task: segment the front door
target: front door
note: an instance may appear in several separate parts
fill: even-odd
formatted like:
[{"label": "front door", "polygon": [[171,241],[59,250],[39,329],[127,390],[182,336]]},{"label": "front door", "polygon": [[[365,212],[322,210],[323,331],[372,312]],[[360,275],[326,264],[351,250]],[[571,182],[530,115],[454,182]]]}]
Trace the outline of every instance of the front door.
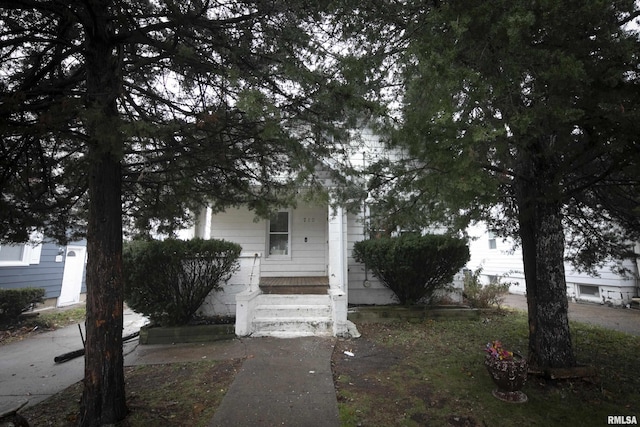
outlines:
[{"label": "front door", "polygon": [[79,303],[85,266],[86,247],[80,246],[68,246],[66,250],[65,262],[62,283],[61,292],[57,304],[59,307]]},{"label": "front door", "polygon": [[327,275],[327,206],[301,206],[297,208],[279,212],[267,221],[266,256],[261,266],[261,276],[266,277],[315,277]]}]

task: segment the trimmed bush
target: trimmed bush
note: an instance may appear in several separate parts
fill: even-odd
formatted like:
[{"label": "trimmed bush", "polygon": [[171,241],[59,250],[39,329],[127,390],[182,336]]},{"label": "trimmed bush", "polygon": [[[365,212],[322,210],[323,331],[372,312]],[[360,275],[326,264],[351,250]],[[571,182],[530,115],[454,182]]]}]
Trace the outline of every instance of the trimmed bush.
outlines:
[{"label": "trimmed bush", "polygon": [[34,304],[41,303],[44,301],[45,290],[41,288],[33,288],[14,289],[0,289],[0,323],[13,322],[17,320],[21,313],[32,308]]},{"label": "trimmed bush", "polygon": [[143,314],[156,324],[169,326],[184,325],[189,323],[200,306],[211,292],[220,290],[224,284],[238,268],[238,259],[241,249],[240,245],[222,240],[207,240],[199,239],[185,240],[169,239],[162,241],[136,241],[126,244],[123,253],[125,288],[125,300],[128,306],[135,311]]},{"label": "trimmed bush", "polygon": [[469,259],[469,250],[465,240],[442,235],[431,235],[419,236],[411,234],[398,237],[386,237],[361,241],[355,244],[353,254],[356,261],[366,264],[377,278],[395,294],[401,304],[410,305],[422,302],[429,303],[435,292],[448,286],[452,281],[454,276],[465,264]]}]

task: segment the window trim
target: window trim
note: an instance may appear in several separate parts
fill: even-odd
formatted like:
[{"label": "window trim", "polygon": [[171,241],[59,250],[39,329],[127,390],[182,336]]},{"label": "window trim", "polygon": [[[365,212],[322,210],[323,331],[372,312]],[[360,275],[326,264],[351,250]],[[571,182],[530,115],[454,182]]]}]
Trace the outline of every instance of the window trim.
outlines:
[{"label": "window trim", "polygon": [[292,212],[290,209],[280,210],[273,214],[287,213],[287,238],[288,236],[287,244],[287,254],[271,254],[270,252],[271,230],[270,232],[271,221],[270,217],[266,222],[266,232],[265,253],[267,258],[276,259],[291,259],[292,249]]},{"label": "window trim", "polygon": [[488,246],[489,250],[493,250],[497,249],[497,242],[495,234],[491,231],[489,229],[488,234]]},{"label": "window trim", "polygon": [[3,246],[22,246],[23,249],[21,259],[17,260],[0,260],[0,267],[16,267],[27,266],[40,263],[40,258],[42,246],[41,244],[34,245],[26,244],[19,244],[15,245],[0,245],[0,249]]},{"label": "window trim", "polygon": [[599,286],[595,285],[587,284],[578,284],[578,289],[580,297],[596,299],[600,299],[601,295]]}]

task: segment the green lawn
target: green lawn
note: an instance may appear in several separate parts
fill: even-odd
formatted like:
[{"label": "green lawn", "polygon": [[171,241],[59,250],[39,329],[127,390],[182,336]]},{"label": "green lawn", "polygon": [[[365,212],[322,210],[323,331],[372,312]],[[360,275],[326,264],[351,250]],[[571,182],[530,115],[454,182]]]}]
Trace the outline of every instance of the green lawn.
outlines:
[{"label": "green lawn", "polygon": [[[479,321],[432,320],[419,323],[358,324],[363,340],[370,342],[369,348],[377,348],[377,353],[370,356],[373,365],[373,358],[387,352],[391,355],[389,362],[372,370],[349,371],[349,360],[335,365],[337,390],[343,426],[419,425],[504,426],[605,426],[610,415],[640,416],[640,337],[633,336],[583,324],[572,323],[572,339],[579,363],[595,367],[598,376],[590,378],[554,381],[531,375],[523,390],[528,395],[528,402],[520,404],[502,402],[490,395],[494,386],[483,364],[484,356],[483,347],[487,342],[498,339],[508,348],[527,354],[527,316],[521,312],[505,312],[485,316]],[[353,345],[356,358],[365,342],[339,342],[338,346]]]}]

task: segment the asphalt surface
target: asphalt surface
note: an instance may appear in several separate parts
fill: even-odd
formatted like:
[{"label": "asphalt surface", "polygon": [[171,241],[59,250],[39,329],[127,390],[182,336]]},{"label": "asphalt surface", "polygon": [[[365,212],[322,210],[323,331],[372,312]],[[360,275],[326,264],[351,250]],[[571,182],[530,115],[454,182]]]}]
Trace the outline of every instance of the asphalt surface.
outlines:
[{"label": "asphalt surface", "polygon": [[[569,301],[568,319],[575,321],[603,327],[637,336],[640,336],[640,310],[635,308],[629,309],[592,303],[576,302]],[[525,295],[509,294],[502,305],[527,311],[527,304]]]},{"label": "asphalt surface", "polygon": [[[335,339],[310,337],[290,339],[268,338],[245,338],[202,344],[168,345],[139,345],[137,340],[126,342],[124,348],[125,366],[185,362],[207,359],[216,360],[242,358],[244,362],[209,426],[255,426],[278,425],[313,426],[339,426],[339,416],[330,363]],[[77,325],[73,325],[55,331],[43,333],[18,342],[0,346],[0,408],[28,398],[30,407],[82,379],[84,366],[82,357],[63,363],[54,363],[55,356],[83,348]],[[640,336],[640,310],[616,308],[605,306],[570,302],[568,318]],[[126,309],[124,336],[136,332],[147,321],[141,316]],[[520,295],[509,295],[504,302],[505,306],[526,310],[526,298]]]}]

